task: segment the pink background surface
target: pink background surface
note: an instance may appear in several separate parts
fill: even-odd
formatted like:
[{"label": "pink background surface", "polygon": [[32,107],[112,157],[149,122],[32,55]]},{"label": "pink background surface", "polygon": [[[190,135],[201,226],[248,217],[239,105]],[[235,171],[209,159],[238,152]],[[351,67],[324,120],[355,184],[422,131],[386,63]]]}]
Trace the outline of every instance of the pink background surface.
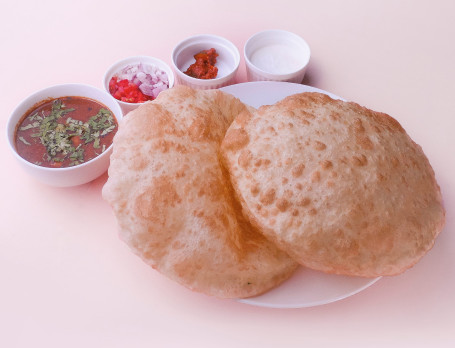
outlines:
[{"label": "pink background surface", "polygon": [[[455,46],[454,1],[415,1],[305,1],[301,0],[216,2],[211,0],[175,1],[106,1],[81,0],[73,1],[3,1],[0,7],[1,133],[0,151],[3,169],[0,173],[1,210],[0,249],[0,347],[265,347],[453,347],[455,342],[455,245],[453,212],[455,204],[455,138],[452,133],[455,126]],[[303,309],[267,309],[193,293],[162,276],[144,264],[117,238],[116,223],[109,206],[101,199],[101,189],[106,180],[106,174],[89,184],[74,188],[58,189],[39,184],[21,170],[8,149],[5,136],[7,118],[17,104],[36,90],[60,83],[80,82],[100,87],[103,73],[115,60],[138,54],[152,55],[169,63],[173,46],[189,35],[205,33],[221,35],[235,43],[243,56],[243,46],[249,36],[261,30],[277,28],[292,31],[306,38],[312,50],[310,65],[304,83],[323,89],[376,110],[388,113],[399,120],[414,140],[422,146],[434,168],[445,199],[447,222],[433,249],[412,269],[399,276],[383,279],[359,294],[331,304]],[[237,82],[246,81],[245,65],[242,58]]]}]

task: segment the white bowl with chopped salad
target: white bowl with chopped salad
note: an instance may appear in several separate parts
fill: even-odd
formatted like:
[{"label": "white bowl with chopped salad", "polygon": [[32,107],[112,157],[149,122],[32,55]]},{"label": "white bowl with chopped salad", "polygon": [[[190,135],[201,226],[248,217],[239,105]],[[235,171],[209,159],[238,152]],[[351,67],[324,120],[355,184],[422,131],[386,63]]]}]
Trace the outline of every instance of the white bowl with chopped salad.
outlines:
[{"label": "white bowl with chopped salad", "polygon": [[106,72],[103,79],[103,85],[106,91],[112,95],[117,101],[121,107],[124,114],[128,113],[147,101],[154,100],[161,91],[174,87],[174,75],[170,66],[160,59],[149,56],[133,56],[121,60],[113,64]]}]

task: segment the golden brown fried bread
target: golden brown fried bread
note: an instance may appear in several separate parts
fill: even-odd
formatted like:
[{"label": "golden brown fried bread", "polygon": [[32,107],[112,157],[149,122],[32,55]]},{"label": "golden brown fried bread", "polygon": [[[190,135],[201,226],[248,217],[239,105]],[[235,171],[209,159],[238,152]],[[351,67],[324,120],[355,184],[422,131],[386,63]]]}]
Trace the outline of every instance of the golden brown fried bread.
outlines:
[{"label": "golden brown fried bread", "polygon": [[248,112],[246,106],[237,99],[220,91],[197,91],[181,85],[164,92],[154,101],[143,105],[125,117],[114,140],[114,148],[109,171],[109,178],[103,189],[103,196],[112,206],[120,227],[120,236],[143,260],[165,275],[193,290],[223,298],[247,297],[263,293],[289,277],[297,267],[297,263],[249,225],[242,216],[240,206],[236,203],[227,173],[220,164],[219,147],[228,127],[236,115],[242,111]]},{"label": "golden brown fried bread", "polygon": [[235,189],[247,217],[267,237],[303,265],[324,272],[367,277],[398,274],[415,264],[432,246],[444,223],[445,214],[440,191],[430,164],[419,146],[413,142],[396,120],[385,114],[372,111],[351,102],[336,101],[321,93],[304,93],[288,97],[274,105],[260,107],[256,113],[239,115],[230,127],[222,144],[222,153]]}]

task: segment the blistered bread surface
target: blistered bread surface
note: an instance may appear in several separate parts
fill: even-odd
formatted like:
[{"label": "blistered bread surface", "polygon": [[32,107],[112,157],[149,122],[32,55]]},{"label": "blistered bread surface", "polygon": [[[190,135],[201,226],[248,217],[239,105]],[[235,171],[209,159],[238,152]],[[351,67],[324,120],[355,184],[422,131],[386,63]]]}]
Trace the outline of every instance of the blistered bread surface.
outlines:
[{"label": "blistered bread surface", "polygon": [[197,91],[181,85],[160,94],[156,100],[145,104],[127,115],[122,121],[114,141],[114,148],[109,171],[109,178],[103,189],[103,197],[111,204],[118,221],[121,238],[148,264],[170,278],[193,290],[224,298],[248,297],[260,294],[274,287],[289,277],[297,267],[297,263],[254,229],[244,218],[234,196],[227,172],[221,165],[219,151],[221,142],[229,125],[240,112],[249,113],[249,109],[237,99],[220,91]]},{"label": "blistered bread surface", "polygon": [[354,103],[335,100],[320,93],[303,93],[288,97],[274,105],[261,107],[256,112],[239,115],[229,128],[222,145],[222,153],[238,198],[249,221],[272,241],[303,265],[323,272],[369,277],[398,274],[412,266],[431,248],[444,223],[444,212],[440,190],[432,168],[422,150],[407,134],[398,122],[388,115],[370,110]]}]

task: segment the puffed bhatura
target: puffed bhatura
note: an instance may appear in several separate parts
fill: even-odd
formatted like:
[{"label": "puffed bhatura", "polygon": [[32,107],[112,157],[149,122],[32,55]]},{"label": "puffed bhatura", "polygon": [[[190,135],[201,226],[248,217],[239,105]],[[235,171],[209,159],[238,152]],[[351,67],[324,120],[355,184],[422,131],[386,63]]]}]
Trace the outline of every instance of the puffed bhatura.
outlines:
[{"label": "puffed bhatura", "polygon": [[268,238],[304,266],[329,273],[369,277],[398,274],[412,266],[431,248],[444,223],[445,215],[440,190],[431,167],[420,146],[413,142],[398,122],[386,114],[375,112],[351,102],[338,101],[319,93],[303,93],[287,97],[274,105],[260,107],[256,112],[240,114],[231,125],[222,144],[222,155],[238,198],[249,221]]},{"label": "puffed bhatura", "polygon": [[132,111],[123,119],[115,136],[108,181],[103,188],[103,197],[112,207],[118,221],[121,237],[144,261],[163,274],[193,290],[223,298],[237,298],[258,295],[274,287],[291,276],[298,264],[250,225],[244,218],[234,196],[227,172],[222,168],[219,153],[220,145],[227,129],[237,114],[244,112],[249,113],[248,108],[237,99],[218,90],[204,91],[178,86],[161,93],[155,101],[147,103]]}]

